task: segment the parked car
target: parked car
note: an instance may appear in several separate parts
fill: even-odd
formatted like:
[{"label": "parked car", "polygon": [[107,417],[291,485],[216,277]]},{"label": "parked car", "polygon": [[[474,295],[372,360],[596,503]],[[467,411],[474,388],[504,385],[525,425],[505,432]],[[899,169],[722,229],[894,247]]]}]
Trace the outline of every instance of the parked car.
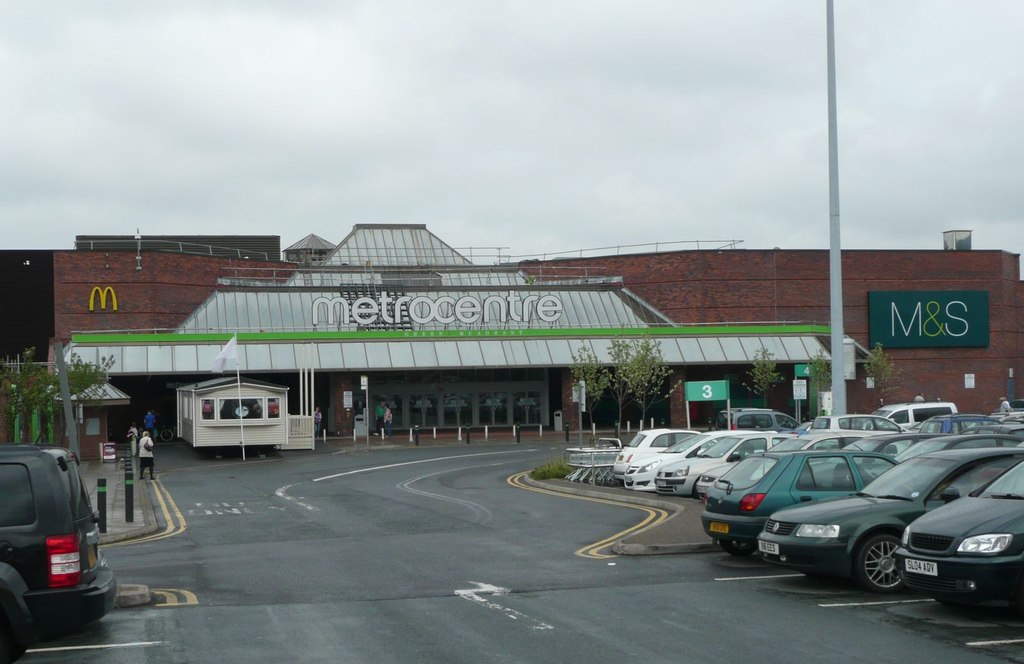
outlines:
[{"label": "parked car", "polygon": [[[716,429],[768,431],[774,431],[778,432],[793,430],[799,427],[799,422],[786,413],[764,408],[737,408],[729,411],[723,410],[718,413],[716,419]],[[731,424],[728,418],[731,417]]]},{"label": "parked car", "polygon": [[978,424],[1000,424],[1000,419],[985,415],[977,414],[961,414],[935,416],[925,421],[918,430],[923,433],[954,434],[961,433],[966,427]]},{"label": "parked car", "polygon": [[895,457],[896,461],[901,463],[915,456],[944,449],[965,448],[1012,447],[1019,445],[1022,441],[1019,437],[1003,434],[960,434],[956,435],[940,436],[921,442],[906,449]]},{"label": "parked car", "polygon": [[67,449],[26,445],[0,445],[0,613],[0,661],[14,661],[33,643],[62,636],[102,617],[113,608],[116,592],[115,579],[99,549],[99,531],[88,493],[79,476],[77,460]]},{"label": "parked car", "polygon": [[980,423],[982,424],[973,424],[965,428],[960,432],[963,434],[978,434],[997,433],[1017,436],[1024,439],[1024,422],[1015,422],[1003,420],[998,424]]},{"label": "parked car", "polygon": [[656,491],[661,494],[690,496],[696,498],[696,482],[704,471],[726,462],[739,460],[751,454],[767,451],[769,438],[766,432],[745,433],[741,432],[723,432],[720,436],[707,442],[694,456],[665,463],[658,470],[655,480]]},{"label": "parked car", "polygon": [[863,588],[873,592],[886,593],[902,590],[903,584],[893,556],[905,527],[921,515],[961,496],[969,495],[1024,459],[1024,448],[988,448],[984,449],[952,449],[918,456],[891,469],[866,486],[857,496],[780,510],[771,515],[758,539],[758,546],[762,558],[768,562],[809,574],[852,578]]},{"label": "parked car", "polygon": [[658,468],[665,463],[680,458],[691,458],[696,456],[707,442],[716,438],[715,434],[699,434],[690,437],[664,450],[652,453],[645,453],[637,454],[627,468],[624,478],[624,485],[627,489],[652,492],[656,491],[654,482]]},{"label": "parked car", "polygon": [[891,457],[871,452],[836,450],[821,451],[769,452],[745,458],[708,489],[705,507],[701,517],[705,532],[719,543],[723,550],[735,556],[749,556],[757,550],[757,538],[769,516],[782,508],[823,499],[852,494],[894,466],[895,462]]},{"label": "parked car", "polygon": [[884,417],[893,421],[905,429],[911,429],[913,425],[921,423],[933,416],[955,414],[959,411],[955,403],[933,401],[935,402],[915,402],[888,404],[874,411],[872,415]]},{"label": "parked car", "polygon": [[978,604],[996,602],[1008,604],[1024,614],[1024,500],[1024,464],[1018,464],[985,487],[976,497],[964,497],[936,509],[912,522],[902,533],[901,546],[894,553],[904,583],[911,589],[949,604]]},{"label": "parked car", "polygon": [[879,452],[894,457],[909,447],[923,440],[937,437],[938,434],[925,434],[917,432],[904,432],[897,434],[885,434],[868,436],[854,441],[847,445],[845,449],[856,449]]},{"label": "parked car", "polygon": [[[697,497],[702,499],[706,493],[708,487],[713,484],[717,479],[730,470],[740,459],[736,459],[713,467],[703,472],[697,481],[696,486],[696,491]],[[774,449],[775,445],[793,438],[793,436],[786,434],[770,434],[768,437],[768,449]]]},{"label": "parked car", "polygon": [[622,448],[613,465],[613,476],[616,481],[623,482],[628,463],[638,454],[666,449],[677,443],[699,432],[692,430],[658,428],[640,431],[631,439],[628,445]]},{"label": "parked car", "polygon": [[885,432],[896,433],[903,430],[900,426],[887,418],[874,415],[862,414],[850,414],[837,416],[821,416],[814,418],[810,432],[825,431],[845,431],[850,430],[876,432]]},{"label": "parked car", "polygon": [[774,451],[792,451],[810,449],[841,449],[854,442],[868,436],[870,432],[854,431],[844,431],[842,432],[815,432],[810,434],[792,437],[788,439],[779,441],[773,448]]}]

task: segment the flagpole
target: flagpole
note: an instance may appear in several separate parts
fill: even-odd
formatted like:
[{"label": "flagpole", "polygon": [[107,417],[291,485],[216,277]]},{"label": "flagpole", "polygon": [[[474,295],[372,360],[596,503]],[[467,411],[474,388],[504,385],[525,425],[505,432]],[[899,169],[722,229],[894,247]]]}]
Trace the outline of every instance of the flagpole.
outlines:
[{"label": "flagpole", "polygon": [[238,395],[238,412],[240,427],[241,448],[243,461],[246,461],[244,434],[244,418],[245,412],[243,411],[240,375],[240,363],[236,350],[236,379]]}]

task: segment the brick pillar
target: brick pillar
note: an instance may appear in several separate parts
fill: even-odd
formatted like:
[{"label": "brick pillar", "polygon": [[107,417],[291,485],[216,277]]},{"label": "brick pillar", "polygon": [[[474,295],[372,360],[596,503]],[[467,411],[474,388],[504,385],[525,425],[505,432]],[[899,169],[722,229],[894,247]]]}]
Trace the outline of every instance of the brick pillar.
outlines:
[{"label": "brick pillar", "polygon": [[[670,385],[675,387],[672,392],[669,399],[669,421],[668,426],[672,428],[686,428],[687,422],[686,401],[684,383],[686,379],[685,369],[680,367],[673,367],[669,376]],[[697,423],[691,422],[691,428]]]}]

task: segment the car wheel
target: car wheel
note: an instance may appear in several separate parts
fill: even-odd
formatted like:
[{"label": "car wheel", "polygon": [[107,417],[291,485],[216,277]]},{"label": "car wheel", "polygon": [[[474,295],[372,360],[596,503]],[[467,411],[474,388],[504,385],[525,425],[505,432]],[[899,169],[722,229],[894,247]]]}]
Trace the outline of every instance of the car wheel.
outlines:
[{"label": "car wheel", "polygon": [[750,542],[738,542],[734,540],[719,539],[718,542],[721,548],[726,552],[731,555],[739,557],[744,557],[749,556],[755,552],[756,548],[754,543]]},{"label": "car wheel", "polygon": [[25,650],[24,646],[15,642],[6,627],[0,621],[0,664],[5,664],[16,661],[24,654]]},{"label": "car wheel", "polygon": [[853,571],[856,582],[864,589],[878,593],[890,593],[900,591],[904,586],[893,554],[899,545],[899,538],[893,535],[884,533],[871,536],[858,546],[855,558]]},{"label": "car wheel", "polygon": [[701,500],[701,498],[697,491],[696,481],[694,485],[691,490],[690,494],[692,498],[696,499]]}]

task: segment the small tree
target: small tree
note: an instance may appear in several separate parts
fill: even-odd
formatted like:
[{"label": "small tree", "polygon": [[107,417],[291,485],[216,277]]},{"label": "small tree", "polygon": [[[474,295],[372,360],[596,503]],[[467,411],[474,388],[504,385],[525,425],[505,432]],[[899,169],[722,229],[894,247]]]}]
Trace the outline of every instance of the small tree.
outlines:
[{"label": "small tree", "polygon": [[[616,365],[616,377],[629,395],[639,406],[641,418],[641,428],[651,406],[667,396],[663,390],[665,382],[671,371],[662,358],[659,343],[645,337],[640,339],[622,340],[613,340],[611,353]],[[620,422],[622,412],[620,408]]]},{"label": "small tree", "polygon": [[761,396],[763,402],[767,404],[768,395],[775,384],[783,379],[783,375],[777,371],[777,364],[772,353],[765,348],[761,348],[755,354],[752,368],[748,373],[750,383],[745,385],[756,394]]},{"label": "small tree", "polygon": [[832,380],[831,361],[820,348],[817,354],[809,364],[812,392],[818,402],[819,412],[821,408],[820,395],[826,387],[830,388]]},{"label": "small tree", "polygon": [[571,351],[573,363],[570,369],[574,382],[586,382],[586,397],[584,402],[585,410],[593,423],[593,408],[608,389],[612,379],[609,368],[600,363],[592,350],[587,346],[581,346],[576,353]]},{"label": "small tree", "polygon": [[[35,348],[27,348],[17,361],[0,365],[0,388],[8,404],[6,414],[8,431],[13,431],[16,420],[20,417],[23,424],[20,435],[20,442],[31,442],[31,429],[28,425],[34,413],[49,414],[60,397],[59,375],[49,372],[45,364],[33,362]],[[84,401],[89,400],[90,391],[106,383],[107,373],[114,363],[113,358],[102,357],[98,366],[85,362],[74,353],[67,365],[70,394]]]},{"label": "small tree", "polygon": [[892,360],[884,351],[881,343],[876,343],[874,347],[869,351],[867,359],[864,364],[865,374],[873,380],[875,389],[879,390],[880,398],[883,404],[888,395],[898,390],[899,371]]}]

